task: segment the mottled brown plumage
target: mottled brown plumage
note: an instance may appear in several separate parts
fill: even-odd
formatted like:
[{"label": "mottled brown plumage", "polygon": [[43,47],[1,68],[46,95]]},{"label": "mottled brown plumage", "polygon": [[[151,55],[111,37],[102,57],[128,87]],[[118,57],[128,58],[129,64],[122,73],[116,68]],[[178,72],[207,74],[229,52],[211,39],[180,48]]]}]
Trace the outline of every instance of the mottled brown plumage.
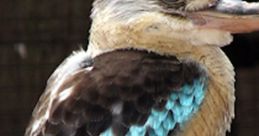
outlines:
[{"label": "mottled brown plumage", "polygon": [[[205,74],[196,63],[181,62],[172,56],[162,56],[151,52],[132,50],[118,50],[98,56],[92,60],[92,65],[87,67],[94,67],[89,72],[83,67],[70,77],[66,79],[58,90],[57,94],[60,94],[67,89],[73,87],[73,91],[66,101],[60,101],[58,96],[53,100],[51,105],[49,117],[43,125],[42,129],[38,133],[37,135],[60,135],[64,136],[83,135],[98,135],[112,125],[115,132],[121,135],[126,133],[130,125],[143,125],[146,121],[152,108],[160,109],[164,104],[170,92],[179,88],[184,83],[192,84],[193,80]],[[123,103],[123,108],[120,114],[115,114],[110,110],[118,103]]]}]

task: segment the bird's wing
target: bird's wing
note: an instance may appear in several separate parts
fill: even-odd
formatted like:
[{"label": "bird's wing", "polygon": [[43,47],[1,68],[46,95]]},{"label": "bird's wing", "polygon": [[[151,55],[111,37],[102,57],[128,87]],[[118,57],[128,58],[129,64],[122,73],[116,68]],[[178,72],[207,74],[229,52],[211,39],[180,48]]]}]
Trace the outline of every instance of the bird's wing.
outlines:
[{"label": "bird's wing", "polygon": [[[131,50],[118,50],[98,56],[92,60],[92,66],[84,68],[79,68],[59,81],[53,80],[49,81],[59,85],[58,89],[51,87],[48,89],[47,95],[43,96],[34,112],[34,118],[31,125],[28,130],[31,134],[27,133],[28,136],[48,135],[77,136],[95,136],[100,135],[104,136],[121,135],[127,135],[131,136],[142,135],[146,133],[160,135],[167,135],[179,125],[181,127],[198,108],[204,96],[206,73],[197,64],[189,62],[180,62],[175,56],[162,56],[151,52]],[[40,109],[45,106],[44,110]],[[50,87],[53,84],[49,83]]]},{"label": "bird's wing", "polygon": [[76,73],[84,68],[89,66],[92,63],[90,58],[82,48],[81,50],[73,52],[73,54],[63,61],[60,65],[51,76],[47,82],[47,86],[44,92],[41,96],[37,104],[34,109],[32,116],[31,122],[29,124],[26,130],[25,136],[34,136],[39,135],[40,131],[44,128],[45,123],[50,115],[49,116],[49,111],[51,107],[52,102],[58,95],[58,90],[64,86],[64,82]]}]

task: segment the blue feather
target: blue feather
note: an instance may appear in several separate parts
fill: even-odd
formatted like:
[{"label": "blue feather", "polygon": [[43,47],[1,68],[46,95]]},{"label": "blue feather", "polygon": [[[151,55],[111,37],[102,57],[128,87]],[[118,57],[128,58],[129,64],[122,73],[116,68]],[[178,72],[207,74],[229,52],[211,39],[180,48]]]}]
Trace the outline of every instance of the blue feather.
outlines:
[{"label": "blue feather", "polygon": [[177,93],[172,93],[170,96],[170,100],[174,101],[178,99],[178,97],[179,97]]},{"label": "blue feather", "polygon": [[102,136],[113,136],[113,134],[111,128],[108,129],[104,132],[100,135]]},{"label": "blue feather", "polygon": [[[199,107],[203,100],[205,96],[206,84],[206,79],[202,78],[201,79],[195,80],[193,84],[191,85],[187,84],[178,90],[173,90],[168,99],[163,110],[161,111],[154,109],[151,110],[151,113],[148,118],[146,122],[143,126],[139,126],[135,125],[131,126],[129,130],[126,135],[127,136],[143,136],[147,133],[151,136],[167,136],[169,132],[175,128],[176,124],[179,124],[180,127],[184,125],[184,123],[190,119],[194,113],[198,111]],[[101,136],[113,136],[112,133],[111,129],[107,129],[106,131],[101,134]]]},{"label": "blue feather", "polygon": [[173,108],[175,104],[175,102],[169,99],[165,106],[167,111],[168,110],[169,110]]},{"label": "blue feather", "polygon": [[184,106],[191,106],[193,102],[194,96],[193,95],[189,95],[183,94],[181,95],[179,101],[180,99],[180,104]]},{"label": "blue feather", "polygon": [[183,92],[185,94],[190,95],[193,91],[194,87],[191,85],[187,85],[189,84],[185,85],[181,88],[181,92]]},{"label": "blue feather", "polygon": [[163,127],[168,130],[171,130],[175,127],[176,123],[176,122],[173,118],[173,116],[170,112],[167,116],[167,117],[163,123]]},{"label": "blue feather", "polygon": [[146,123],[146,125],[147,123],[149,127],[156,129],[161,125],[161,123],[156,116],[152,115],[150,115]]},{"label": "blue feather", "polygon": [[173,110],[174,120],[178,123],[179,123],[183,121],[183,119],[182,112],[183,112],[182,108],[180,104],[176,104],[173,108],[172,112]]},{"label": "blue feather", "polygon": [[168,132],[168,130],[164,130],[166,129],[161,125],[160,127],[155,130],[156,135],[159,136],[166,136]]},{"label": "blue feather", "polygon": [[125,136],[145,136],[145,132],[146,132],[145,128],[142,126],[132,126],[129,131],[127,135]]}]

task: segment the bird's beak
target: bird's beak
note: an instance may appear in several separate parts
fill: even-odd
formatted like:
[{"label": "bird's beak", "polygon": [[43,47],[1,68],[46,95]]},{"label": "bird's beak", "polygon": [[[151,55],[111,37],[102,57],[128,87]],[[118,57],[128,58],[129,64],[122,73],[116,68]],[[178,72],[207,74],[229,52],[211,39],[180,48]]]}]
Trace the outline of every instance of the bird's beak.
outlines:
[{"label": "bird's beak", "polygon": [[238,0],[220,0],[216,5],[206,10],[189,13],[187,16],[191,19],[194,25],[201,29],[217,29],[225,31],[228,31],[232,33],[243,33],[255,31],[259,30],[259,2],[255,3],[250,3]]}]

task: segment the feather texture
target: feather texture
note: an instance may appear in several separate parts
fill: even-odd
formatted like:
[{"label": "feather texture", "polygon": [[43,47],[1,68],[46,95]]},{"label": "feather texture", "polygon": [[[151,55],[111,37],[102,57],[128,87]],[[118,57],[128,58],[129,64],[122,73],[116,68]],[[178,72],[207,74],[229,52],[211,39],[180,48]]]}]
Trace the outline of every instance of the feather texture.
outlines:
[{"label": "feather texture", "polygon": [[[147,135],[154,136],[166,136],[175,129],[178,124],[182,130],[184,129],[184,125],[192,116],[195,112],[197,112],[202,101],[204,99],[206,87],[206,79],[202,78],[200,79],[196,79],[191,86],[187,84],[182,87],[178,90],[172,91],[165,105],[162,110],[160,110],[152,109],[150,115],[149,115],[147,120],[144,125],[140,126],[135,125],[131,126],[130,127],[126,135],[127,136],[143,136]],[[109,128],[109,129],[102,133],[101,136],[114,136],[112,129]]]},{"label": "feather texture", "polygon": [[[175,56],[162,56],[151,52],[132,50],[118,50],[98,56],[90,61],[89,66],[79,68],[59,83],[58,90],[54,90],[56,95],[51,95],[52,92],[43,97],[38,105],[38,107],[34,114],[35,117],[27,131],[27,136],[52,135],[73,136],[98,135],[110,128],[115,135],[126,135],[132,129],[141,131],[135,126],[143,125],[147,122],[157,120],[162,124],[165,118],[171,119],[167,117],[169,112],[164,112],[166,106],[170,107],[169,100],[175,99],[175,105],[170,105],[175,109],[170,111],[176,122],[181,122],[189,117],[189,114],[183,115],[188,111],[192,113],[196,109],[190,110],[181,106],[187,106],[191,103],[195,103],[199,105],[203,99],[203,95],[196,91],[200,89],[199,84],[192,92],[180,87],[184,85],[194,86],[201,83],[193,80],[207,75],[196,63],[186,62],[180,62]],[[43,107],[46,107],[45,113],[37,111]],[[156,123],[149,123],[158,129],[164,125],[156,126]],[[164,131],[156,130],[157,133],[167,133],[170,131]],[[173,127],[173,122],[164,122],[170,125]],[[39,121],[40,125],[32,129]],[[192,93],[193,97],[189,97],[188,93]],[[82,60],[80,64],[86,60]],[[42,118],[45,120],[37,120]],[[89,67],[92,67],[89,72]],[[152,119],[153,115],[156,118]],[[54,78],[52,81],[56,81]]]}]

